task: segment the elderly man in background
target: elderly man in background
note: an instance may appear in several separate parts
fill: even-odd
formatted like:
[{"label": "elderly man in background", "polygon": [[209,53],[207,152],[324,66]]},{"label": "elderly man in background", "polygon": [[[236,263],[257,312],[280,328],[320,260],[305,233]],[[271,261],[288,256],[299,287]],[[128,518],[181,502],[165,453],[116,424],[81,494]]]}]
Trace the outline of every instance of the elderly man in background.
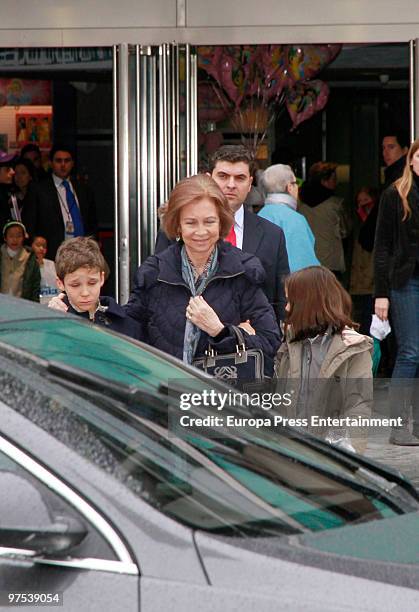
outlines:
[{"label": "elderly man in background", "polygon": [[266,169],[261,177],[262,188],[266,194],[265,205],[258,214],[262,217],[277,225],[283,230],[286,241],[290,272],[294,272],[307,266],[320,265],[314,250],[314,236],[305,218],[297,210],[298,187],[295,175],[290,166],[281,164],[276,164]]}]

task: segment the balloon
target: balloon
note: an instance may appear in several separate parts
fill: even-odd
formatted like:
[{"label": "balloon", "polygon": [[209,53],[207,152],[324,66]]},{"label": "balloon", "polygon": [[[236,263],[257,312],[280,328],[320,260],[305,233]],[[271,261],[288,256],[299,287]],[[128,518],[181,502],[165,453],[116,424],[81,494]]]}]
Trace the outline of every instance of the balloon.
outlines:
[{"label": "balloon", "polygon": [[262,67],[262,96],[264,101],[268,102],[278,97],[282,91],[287,82],[288,78],[287,70],[285,64],[284,50],[282,45],[262,45],[260,49],[260,63]]},{"label": "balloon", "polygon": [[203,69],[214,78],[223,89],[234,104],[238,108],[245,96],[253,95],[258,91],[260,84],[257,78],[257,65],[258,45],[233,45],[231,46],[198,47],[198,66]]},{"label": "balloon", "polygon": [[230,113],[230,103],[224,94],[214,82],[205,81],[198,83],[198,112],[200,121],[223,121]]},{"label": "balloon", "polygon": [[287,45],[285,51],[285,62],[287,71],[291,79],[295,82],[302,80],[308,80],[318,75],[320,71],[333,61],[340,51],[342,45]]},{"label": "balloon", "polygon": [[236,58],[226,53],[223,53],[219,66],[218,81],[237,108],[239,106],[245,94],[245,71],[240,61]]},{"label": "balloon", "polygon": [[224,49],[220,46],[198,46],[197,49],[198,67],[204,70],[214,78],[218,81],[219,67],[219,63]]},{"label": "balloon", "polygon": [[293,123],[293,130],[302,122],[312,117],[314,114],[323,109],[327,102],[329,94],[329,89],[326,83],[319,80],[312,80],[314,81],[296,83],[293,87],[288,89],[287,93],[286,102],[287,108]]}]

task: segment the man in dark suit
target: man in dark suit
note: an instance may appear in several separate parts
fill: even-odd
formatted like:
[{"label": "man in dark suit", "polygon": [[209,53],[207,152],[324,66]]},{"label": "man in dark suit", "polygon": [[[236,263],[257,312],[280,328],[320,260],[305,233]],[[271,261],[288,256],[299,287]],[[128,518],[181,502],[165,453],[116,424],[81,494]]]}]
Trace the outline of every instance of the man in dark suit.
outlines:
[{"label": "man in dark suit", "polygon": [[54,259],[58,248],[63,241],[71,237],[95,234],[97,229],[95,204],[93,195],[86,185],[69,178],[74,165],[72,152],[64,145],[56,145],[51,149],[50,156],[52,174],[36,186],[33,205],[28,205],[24,221],[30,236],[40,235],[46,238],[48,249],[48,258]]},{"label": "man in dark suit", "polygon": [[[261,262],[265,270],[266,278],[263,289],[276,314],[278,322],[284,319],[286,301],[284,289],[284,277],[289,274],[289,265],[284,234],[281,228],[247,210],[243,205],[252,184],[252,168],[253,160],[250,151],[242,145],[224,145],[217,150],[211,158],[210,167],[211,175],[223,192],[235,217],[234,225],[227,239],[243,251],[256,255]],[[159,232],[156,244],[156,252],[162,251],[168,246],[169,242],[163,233]]]},{"label": "man in dark suit", "polygon": [[383,137],[382,144],[382,149],[383,159],[386,167],[384,171],[385,177],[384,189],[389,186],[403,174],[406,162],[406,157],[410,143],[408,135],[404,130],[389,130],[387,135]]}]

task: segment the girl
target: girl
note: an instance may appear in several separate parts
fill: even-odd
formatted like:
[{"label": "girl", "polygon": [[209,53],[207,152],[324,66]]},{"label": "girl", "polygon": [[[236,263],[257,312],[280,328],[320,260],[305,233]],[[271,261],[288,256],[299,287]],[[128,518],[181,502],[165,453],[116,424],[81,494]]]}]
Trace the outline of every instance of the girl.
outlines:
[{"label": "girl", "polygon": [[392,321],[397,343],[397,355],[390,388],[391,417],[402,416],[403,425],[399,428],[393,428],[390,438],[390,443],[405,446],[419,445],[419,408],[415,405],[412,433],[409,429],[410,409],[414,379],[418,377],[419,369],[419,140],[415,140],[407,153],[406,164],[402,177],[384,191],[380,202],[375,240],[375,313],[381,320],[386,320],[391,306]]},{"label": "girl", "polygon": [[[358,326],[351,319],[351,299],[331,271],[321,266],[311,266],[289,275],[285,285],[287,300],[285,330],[285,340],[277,354],[275,369],[276,376],[286,382],[286,387],[294,389],[293,400],[294,417],[307,419],[308,426],[313,423],[311,416],[330,417],[370,417],[372,401],[372,339],[360,334],[354,329]],[[334,441],[349,449],[364,452],[366,444],[366,433],[363,427],[351,427],[332,429],[313,428],[312,433],[321,433],[330,441]]]},{"label": "girl", "polygon": [[35,301],[39,301],[40,286],[40,271],[35,256],[30,250],[22,245],[25,239],[26,231],[25,226],[18,221],[10,221],[4,226],[3,231],[4,244],[0,247],[0,281],[1,293],[12,295]]},{"label": "girl", "polygon": [[41,236],[35,236],[31,246],[32,250],[36,257],[40,269],[41,279],[40,300],[41,304],[48,304],[51,297],[58,294],[56,269],[53,261],[45,258],[47,251],[47,242],[45,238]]}]

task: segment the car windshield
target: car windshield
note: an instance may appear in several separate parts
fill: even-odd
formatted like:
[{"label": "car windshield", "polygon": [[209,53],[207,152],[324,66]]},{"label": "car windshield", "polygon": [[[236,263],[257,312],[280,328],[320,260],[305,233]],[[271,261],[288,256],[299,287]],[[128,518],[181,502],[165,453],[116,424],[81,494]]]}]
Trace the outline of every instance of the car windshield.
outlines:
[{"label": "car windshield", "polygon": [[151,389],[158,387],[162,382],[172,378],[186,378],[184,370],[168,360],[164,360],[151,351],[140,350],[138,345],[116,334],[112,334],[101,328],[92,326],[71,317],[60,317],[48,319],[32,319],[5,323],[0,321],[0,341],[25,350],[44,359],[63,363],[98,375],[105,379],[128,385]]},{"label": "car windshield", "polygon": [[[145,394],[128,403],[105,392],[92,391],[76,381],[68,382],[48,372],[42,364],[2,350],[0,374],[4,401],[77,452],[124,483],[137,495],[167,515],[193,528],[229,535],[250,535],[285,534],[334,528],[350,523],[383,518],[401,512],[394,500],[365,483],[355,469],[286,435],[267,430],[256,433],[250,429],[215,440],[192,432],[184,440],[169,433],[161,411],[158,418],[149,418],[156,406],[151,393]],[[86,370],[119,383],[153,391],[155,399],[161,395],[161,385],[171,379],[182,378],[182,384],[203,386],[205,382],[177,364],[120,337],[69,318],[0,322],[0,341],[26,350],[39,357]],[[22,387],[20,395],[15,392]]]}]

